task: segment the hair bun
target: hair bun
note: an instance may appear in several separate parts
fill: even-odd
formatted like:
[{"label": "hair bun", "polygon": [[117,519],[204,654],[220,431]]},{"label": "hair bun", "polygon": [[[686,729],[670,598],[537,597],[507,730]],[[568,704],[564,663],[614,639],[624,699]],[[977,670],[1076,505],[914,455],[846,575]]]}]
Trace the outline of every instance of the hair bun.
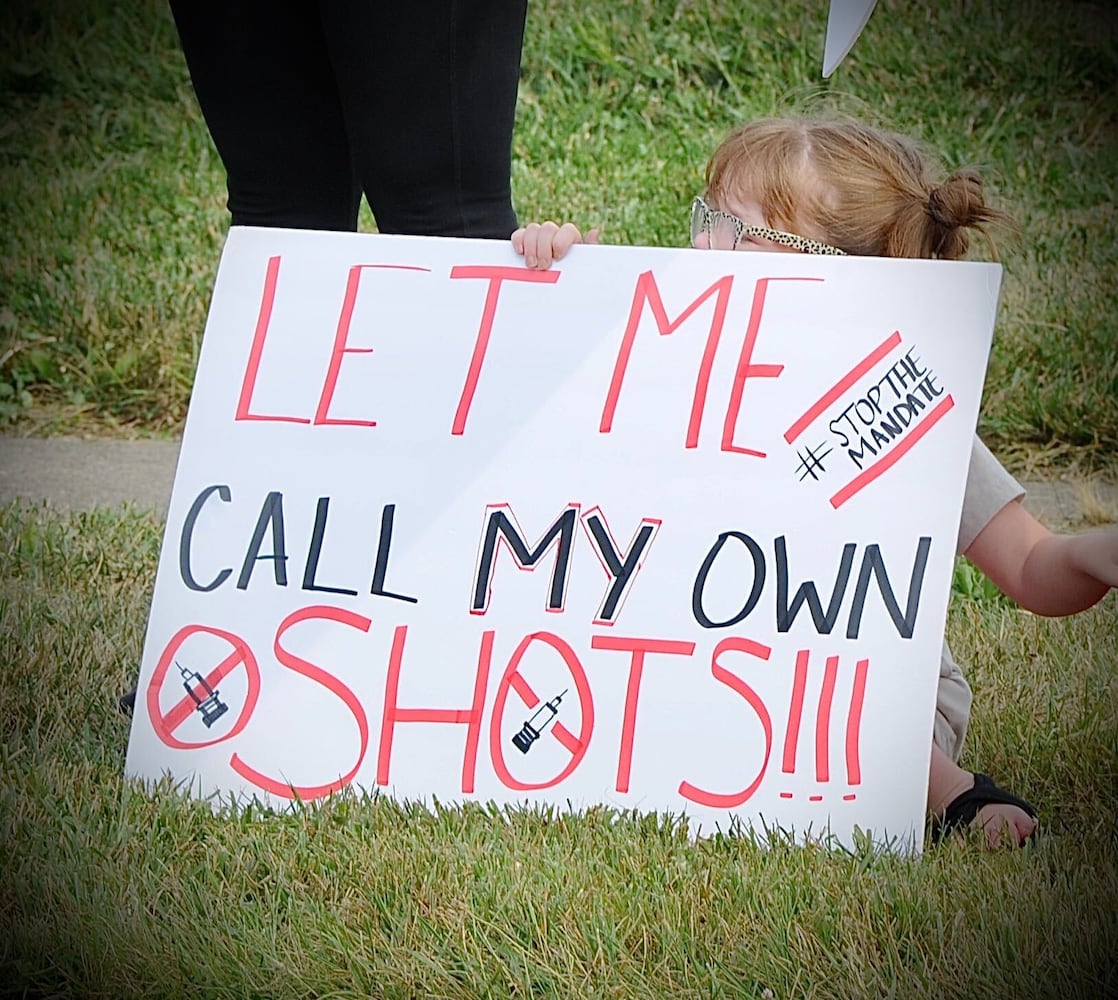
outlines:
[{"label": "hair bun", "polygon": [[932,188],[927,195],[927,210],[932,219],[939,225],[949,229],[972,226],[986,218],[987,213],[981,180],[976,171],[965,169],[950,174],[944,182]]}]

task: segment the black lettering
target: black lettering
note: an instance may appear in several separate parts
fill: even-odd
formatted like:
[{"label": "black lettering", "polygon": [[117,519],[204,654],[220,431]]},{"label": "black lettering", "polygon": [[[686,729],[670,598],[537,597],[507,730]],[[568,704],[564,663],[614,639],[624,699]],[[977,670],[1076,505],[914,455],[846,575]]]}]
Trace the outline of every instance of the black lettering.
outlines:
[{"label": "black lettering", "polygon": [[378,545],[371,590],[372,595],[387,597],[411,603],[419,603],[417,598],[389,592],[384,589],[384,583],[387,571],[394,519],[395,504],[386,504],[382,511]]},{"label": "black lettering", "polygon": [[868,389],[865,397],[871,404],[874,408],[875,412],[880,415],[882,411],[880,403],[880,398],[881,392],[880,383],[872,386]]},{"label": "black lettering", "polygon": [[871,431],[871,435],[875,443],[879,448],[889,444],[892,439],[892,437],[882,432],[875,426]]},{"label": "black lettering", "polygon": [[883,416],[879,426],[883,432],[888,433],[888,439],[891,440],[902,433],[902,427],[897,423],[895,419],[888,416]]},{"label": "black lettering", "polygon": [[905,401],[903,401],[892,408],[892,412],[893,418],[906,428],[910,425],[917,412]]},{"label": "black lettering", "polygon": [[184,521],[180,537],[179,556],[180,575],[184,583],[189,589],[202,592],[209,592],[214,590],[224,582],[231,574],[231,568],[223,568],[210,583],[204,585],[197,582],[193,575],[190,560],[190,553],[195,522],[207,500],[216,492],[222,501],[228,504],[231,500],[231,491],[227,485],[214,485],[206,488],[196,497],[189,510]]},{"label": "black lettering", "polygon": [[850,440],[847,434],[836,426],[842,421],[841,417],[829,422],[828,426],[831,432],[835,434],[841,438],[840,447],[848,447]]},{"label": "black lettering", "polygon": [[[875,410],[873,404],[867,399],[859,399],[855,405],[855,412],[865,426],[870,426],[873,422],[875,415]],[[863,403],[869,408],[867,415],[863,415],[862,410]]]},{"label": "black lettering", "polygon": [[586,523],[595,544],[613,579],[599,613],[602,620],[613,621],[620,603],[639,565],[640,559],[655,530],[652,525],[643,524],[623,562],[620,554],[616,551],[605,525],[598,515],[589,515]]},{"label": "black lettering", "polygon": [[879,592],[901,638],[909,639],[913,634],[925,569],[931,542],[930,536],[922,536],[919,541],[916,555],[911,574],[905,611],[902,615],[883,562],[878,543],[868,545],[865,550],[851,609],[846,636],[851,639],[858,638],[871,573],[876,578]]},{"label": "black lettering", "polygon": [[557,538],[559,541],[547,606],[549,610],[558,611],[563,607],[570,555],[576,523],[577,509],[569,506],[555,521],[535,548],[530,550],[507,515],[501,510],[493,510],[487,518],[471,611],[484,611],[487,606],[490,584],[494,567],[498,535],[502,536],[508,544],[518,565],[530,570]]},{"label": "black lettering", "polygon": [[859,469],[863,469],[863,461],[865,457],[865,452],[868,450],[871,456],[877,455],[877,450],[863,435],[859,442],[859,448],[856,449],[852,448],[848,449],[848,455],[853,462],[857,465]]},{"label": "black lettering", "polygon": [[944,390],[940,387],[936,387],[934,374],[930,374],[916,387],[923,395],[926,401],[930,401],[934,398],[941,395]]},{"label": "black lettering", "polygon": [[[248,548],[236,587],[243,590],[247,588],[256,561],[264,559],[273,561],[275,583],[280,586],[287,586],[286,563],[287,557],[285,547],[282,502],[282,493],[274,490],[267,495],[260,512],[252,540]],[[269,524],[271,525],[273,551],[269,554],[260,554],[260,547]]]},{"label": "black lettering", "polygon": [[[766,572],[764,554],[760,547],[750,536],[734,531],[722,532],[703,561],[693,586],[692,609],[696,621],[704,628],[719,628],[731,626],[742,620],[750,614],[760,597],[765,580]],[[709,618],[705,613],[702,602],[703,593],[709,573],[719,553],[729,538],[733,538],[743,543],[749,551],[753,561],[753,585],[750,595],[741,610],[733,617],[722,622],[717,622]]]},{"label": "black lettering", "polygon": [[838,614],[848,581],[856,548],[856,543],[847,543],[844,547],[830,601],[824,614],[814,581],[808,580],[800,585],[790,606],[788,602],[789,582],[785,536],[779,536],[774,540],[777,574],[777,590],[776,619],[778,632],[784,633],[789,631],[800,608],[805,602],[808,606],[817,632],[823,635],[830,634]]},{"label": "black lettering", "polygon": [[904,402],[912,411],[914,416],[925,408],[927,403],[910,392],[905,398]]},{"label": "black lettering", "polygon": [[912,358],[912,353],[915,348],[911,348],[905,355],[905,360],[915,378],[919,378],[927,373],[927,369],[919,367],[919,358],[915,359]]},{"label": "black lettering", "polygon": [[356,596],[357,590],[319,585],[315,582],[318,563],[320,558],[329,506],[329,497],[321,497],[317,500],[315,521],[312,536],[307,555],[302,584],[302,590],[342,594]]}]

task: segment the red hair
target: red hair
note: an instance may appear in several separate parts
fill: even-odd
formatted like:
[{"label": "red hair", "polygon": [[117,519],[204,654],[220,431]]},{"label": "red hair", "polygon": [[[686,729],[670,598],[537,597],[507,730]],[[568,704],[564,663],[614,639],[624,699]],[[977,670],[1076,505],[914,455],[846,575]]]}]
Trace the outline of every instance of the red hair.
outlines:
[{"label": "red hair", "polygon": [[960,169],[944,177],[938,161],[913,139],[853,121],[789,117],[759,120],[737,127],[715,150],[706,166],[707,199],[717,206],[726,198],[758,201],[769,225],[798,232],[857,255],[957,259],[967,254],[970,230],[980,233],[994,251],[989,224],[1009,224],[1008,216],[986,204],[980,176],[973,169]]}]

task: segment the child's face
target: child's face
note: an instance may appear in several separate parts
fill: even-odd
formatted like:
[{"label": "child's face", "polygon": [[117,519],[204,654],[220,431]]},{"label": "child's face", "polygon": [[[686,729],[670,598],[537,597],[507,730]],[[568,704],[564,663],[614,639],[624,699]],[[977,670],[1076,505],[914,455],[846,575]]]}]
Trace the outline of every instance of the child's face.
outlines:
[{"label": "child's face", "polygon": [[782,252],[803,252],[816,254],[843,255],[844,251],[814,239],[774,229],[767,225],[760,204],[755,199],[724,196],[717,201],[696,198],[692,206],[691,229],[691,244],[694,248],[751,251]]}]

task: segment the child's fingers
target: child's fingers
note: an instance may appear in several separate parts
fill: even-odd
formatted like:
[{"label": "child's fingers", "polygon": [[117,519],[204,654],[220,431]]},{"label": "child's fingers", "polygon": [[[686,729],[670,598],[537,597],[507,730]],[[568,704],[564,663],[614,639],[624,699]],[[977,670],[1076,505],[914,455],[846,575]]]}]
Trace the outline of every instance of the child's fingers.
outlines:
[{"label": "child's fingers", "polygon": [[514,252],[526,258],[530,250],[534,253],[534,236],[530,241],[529,236],[529,226],[523,226],[516,229],[511,235],[510,239]]},{"label": "child's fingers", "polygon": [[[572,246],[584,242],[581,231],[572,223],[558,224],[549,220],[542,223],[530,223],[516,230],[512,235],[511,240],[514,250],[523,256],[527,267],[546,270],[554,262],[562,258]],[[599,230],[594,229],[588,235],[585,242],[597,243]]]},{"label": "child's fingers", "polygon": [[589,230],[585,237],[585,243],[588,244],[595,245],[599,244],[601,231],[600,228],[594,228]]},{"label": "child's fingers", "polygon": [[583,242],[582,234],[574,224],[568,222],[559,227],[553,236],[552,245],[553,256],[555,260],[561,259],[572,246]]},{"label": "child's fingers", "polygon": [[525,257],[525,264],[529,267],[535,267],[538,256],[538,245],[540,225],[536,223],[529,223],[528,225],[517,229],[512,235],[511,240],[514,251]]},{"label": "child's fingers", "polygon": [[542,223],[530,223],[524,228],[523,249],[526,267],[545,269],[550,266],[554,258],[553,246],[556,235],[559,229],[557,224],[550,221]]}]

